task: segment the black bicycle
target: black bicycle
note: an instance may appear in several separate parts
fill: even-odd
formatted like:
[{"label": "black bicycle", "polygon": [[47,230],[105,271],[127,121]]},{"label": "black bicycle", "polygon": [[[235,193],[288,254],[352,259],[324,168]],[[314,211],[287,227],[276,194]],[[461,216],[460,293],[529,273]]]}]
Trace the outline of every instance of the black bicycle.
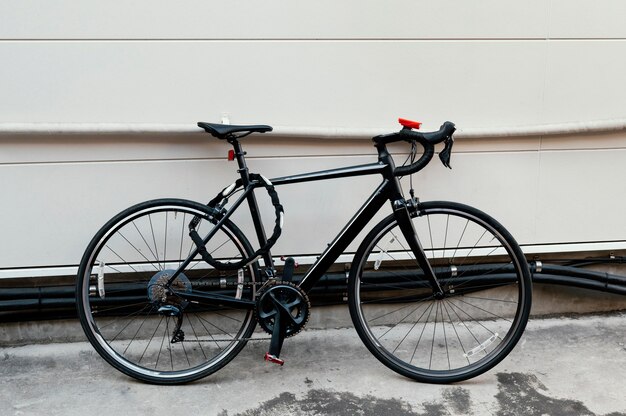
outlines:
[{"label": "black bicycle", "polygon": [[[270,132],[273,128],[263,125],[244,126],[197,123],[208,133],[233,145],[228,157],[237,160],[240,178],[207,204],[179,199],[154,199],[126,209],[106,223],[89,244],[81,261],[77,283],[77,305],[81,324],[90,342],[105,360],[125,374],[157,385],[190,382],[215,372],[232,360],[250,339],[260,339],[254,331],[257,323],[269,334],[270,347],[265,359],[282,365],[280,354],[284,339],[303,330],[310,312],[309,292],[376,213],[389,202],[393,212],[372,228],[354,255],[346,287],[345,276],[334,283],[347,290],[350,313],[359,336],[370,351],[387,367],[414,380],[432,383],[450,383],[475,377],[496,365],[513,349],[525,328],[531,304],[531,283],[528,265],[516,241],[496,220],[474,208],[454,202],[419,202],[411,188],[410,198],[404,198],[399,178],[418,172],[432,160],[437,143],[446,143],[438,157],[449,168],[455,125],[446,121],[437,132],[423,133],[415,131],[419,123],[401,119],[401,131],[372,138],[379,157],[376,163],[269,179],[249,171],[239,139],[252,133]],[[381,175],[382,182],[301,279],[293,277],[293,259],[287,259],[280,275],[277,271],[270,250],[282,232],[283,209],[276,191],[276,186],[363,175]],[[233,212],[245,202],[249,208],[258,244],[256,249],[231,219]],[[255,191],[266,190],[277,217],[269,238],[262,222]],[[404,165],[396,167],[386,144],[403,140],[412,146]]]}]

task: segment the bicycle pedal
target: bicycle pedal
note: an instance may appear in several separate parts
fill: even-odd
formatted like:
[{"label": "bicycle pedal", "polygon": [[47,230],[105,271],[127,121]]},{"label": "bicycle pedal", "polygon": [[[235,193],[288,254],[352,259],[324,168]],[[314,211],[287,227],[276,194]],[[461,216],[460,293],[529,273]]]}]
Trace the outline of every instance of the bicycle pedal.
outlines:
[{"label": "bicycle pedal", "polygon": [[264,360],[282,366],[284,365],[284,360],[281,359],[273,355],[268,352],[268,353],[265,354]]}]

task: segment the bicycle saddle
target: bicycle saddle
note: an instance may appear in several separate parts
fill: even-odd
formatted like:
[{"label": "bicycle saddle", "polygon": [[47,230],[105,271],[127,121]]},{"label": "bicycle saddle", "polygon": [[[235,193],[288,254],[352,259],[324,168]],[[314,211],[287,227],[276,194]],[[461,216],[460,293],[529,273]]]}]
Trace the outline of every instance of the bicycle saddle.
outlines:
[{"label": "bicycle saddle", "polygon": [[271,126],[263,125],[235,125],[221,124],[202,122],[198,122],[197,125],[201,128],[215,137],[221,139],[226,139],[226,137],[234,133],[243,132],[249,134],[255,132],[261,133],[268,132],[273,130]]}]

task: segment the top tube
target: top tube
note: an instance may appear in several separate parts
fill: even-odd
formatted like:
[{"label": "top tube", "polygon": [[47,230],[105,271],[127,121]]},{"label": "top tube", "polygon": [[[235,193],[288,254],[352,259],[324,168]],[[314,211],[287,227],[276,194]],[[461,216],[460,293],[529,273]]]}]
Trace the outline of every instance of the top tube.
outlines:
[{"label": "top tube", "polygon": [[331,179],[349,177],[371,175],[380,173],[381,174],[388,168],[388,164],[377,162],[379,163],[374,163],[334,169],[299,174],[276,178],[271,179],[272,184],[277,185],[281,185],[298,183],[312,181]]}]

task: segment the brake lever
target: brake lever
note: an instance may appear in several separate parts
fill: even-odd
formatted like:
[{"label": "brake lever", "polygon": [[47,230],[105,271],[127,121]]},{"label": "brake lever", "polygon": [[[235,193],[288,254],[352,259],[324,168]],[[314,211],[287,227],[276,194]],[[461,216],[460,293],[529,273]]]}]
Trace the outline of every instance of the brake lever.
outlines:
[{"label": "brake lever", "polygon": [[451,136],[446,139],[445,140],[445,146],[443,150],[439,153],[439,157],[443,165],[448,168],[451,169],[450,161],[451,159],[451,154],[454,141],[453,137]]}]

